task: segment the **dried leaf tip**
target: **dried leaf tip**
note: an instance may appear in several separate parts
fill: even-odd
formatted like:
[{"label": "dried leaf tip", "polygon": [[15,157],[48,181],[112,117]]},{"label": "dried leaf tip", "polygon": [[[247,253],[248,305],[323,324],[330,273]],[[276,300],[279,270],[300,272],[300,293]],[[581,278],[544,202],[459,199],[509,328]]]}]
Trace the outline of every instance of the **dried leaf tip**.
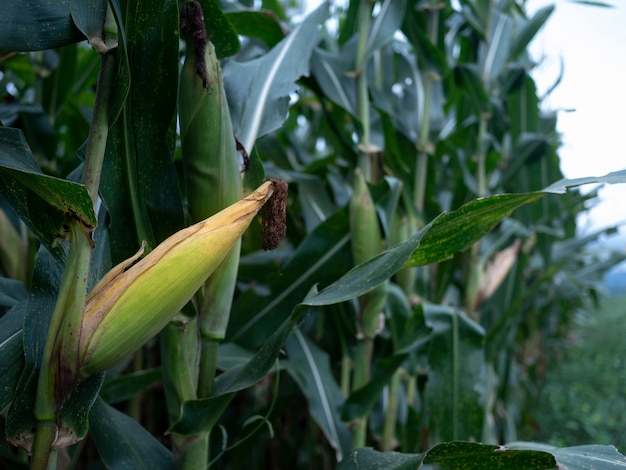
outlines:
[{"label": "dried leaf tip", "polygon": [[284,180],[278,179],[270,179],[272,186],[273,194],[261,210],[261,246],[265,251],[275,249],[282,241],[285,237],[287,228],[286,221],[286,202],[288,191],[288,185]]}]

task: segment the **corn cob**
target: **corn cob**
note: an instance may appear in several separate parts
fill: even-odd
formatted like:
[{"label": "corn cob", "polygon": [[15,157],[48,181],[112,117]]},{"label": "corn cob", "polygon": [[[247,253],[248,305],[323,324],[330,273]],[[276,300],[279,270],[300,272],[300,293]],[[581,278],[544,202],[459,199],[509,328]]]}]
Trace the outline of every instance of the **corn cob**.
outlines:
[{"label": "corn cob", "polygon": [[220,264],[249,225],[258,211],[273,193],[273,182],[267,181],[251,194],[208,219],[179,231],[164,241],[145,257],[138,261],[142,250],[110,271],[94,288],[86,300],[80,339],[80,372],[83,377],[109,368],[136,350],[162,329],[181,309]]},{"label": "corn cob", "polygon": [[[213,44],[207,38],[200,5],[196,0],[184,4],[181,13],[181,31],[187,45],[187,52],[181,74],[179,89],[179,107],[181,142],[189,213],[193,222],[208,217],[242,197],[242,186],[239,161],[231,120],[220,68]],[[198,307],[200,332],[205,339],[218,340],[223,339],[229,317],[238,269],[241,241],[237,241],[224,261],[202,289]]]},{"label": "corn cob", "polygon": [[[354,263],[358,265],[372,258],[380,253],[383,247],[383,241],[376,211],[369,189],[361,172],[357,169],[354,176],[354,192],[350,202],[350,222],[352,241],[352,248]],[[370,292],[359,299],[361,308],[360,331],[365,338],[373,338],[378,333],[381,314],[386,301],[387,284],[383,283]]]}]

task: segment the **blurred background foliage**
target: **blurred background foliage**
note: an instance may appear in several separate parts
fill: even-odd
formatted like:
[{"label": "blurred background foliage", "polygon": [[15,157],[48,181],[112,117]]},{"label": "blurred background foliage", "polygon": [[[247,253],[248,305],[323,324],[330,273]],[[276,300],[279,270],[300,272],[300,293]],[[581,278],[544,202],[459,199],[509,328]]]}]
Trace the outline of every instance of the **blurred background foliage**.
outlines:
[{"label": "blurred background foliage", "polygon": [[[612,323],[605,314],[597,319],[598,339],[585,333],[583,350],[568,351],[576,322],[594,310],[602,296],[600,282],[609,269],[625,258],[623,254],[588,249],[605,232],[578,238],[575,218],[592,205],[595,194],[573,190],[561,195],[550,194],[515,211],[469,249],[437,263],[403,269],[373,291],[358,298],[311,309],[285,343],[278,367],[255,385],[239,392],[217,421],[211,440],[215,455],[236,442],[237,450],[220,455],[219,468],[332,468],[354,445],[417,453],[449,440],[471,440],[494,444],[532,438],[562,446],[582,442],[617,443],[618,415],[588,384],[592,374],[602,374],[602,388],[621,375],[618,338],[609,339]],[[287,240],[273,253],[258,250],[257,227],[244,237],[236,294],[218,365],[222,371],[242,364],[271,337],[315,285],[320,290],[366,259],[411,238],[441,214],[488,195],[538,191],[561,178],[556,112],[543,111],[531,72],[535,64],[526,49],[553,10],[549,6],[528,17],[523,1],[441,0],[352,1],[332,6],[295,92],[289,96],[289,113],[281,127],[269,129],[250,148],[250,169],[243,179],[247,189],[264,176],[283,178],[289,183]],[[137,133],[136,144],[152,139],[141,126],[154,109],[167,134],[158,158],[139,147],[142,191],[153,244],[183,224],[185,201],[183,172],[172,101],[177,89],[178,47],[168,43],[169,62],[156,64],[153,57],[135,63],[136,55],[159,49],[160,37],[140,46],[132,41],[144,26],[128,17],[126,52],[130,61],[130,85],[119,75],[120,91],[131,86],[121,120],[113,128],[101,190],[107,208],[111,258],[115,263],[136,251],[142,231],[121,213],[127,203],[118,157],[127,129]],[[22,131],[43,173],[65,179],[79,165],[93,110],[100,57],[71,31],[66,46],[18,54],[4,49],[0,56],[0,122]],[[218,46],[224,25],[208,26],[221,58],[235,131],[245,144],[237,94],[246,86],[260,90],[267,75],[243,73],[245,62],[264,58],[302,19],[300,1],[223,2],[224,17],[242,41],[240,51]],[[99,397],[135,419],[162,443],[169,444],[157,338],[136,358],[109,372]],[[4,197],[0,201],[2,314],[25,299],[29,290],[39,242]],[[67,451],[77,466],[99,461],[92,444],[96,434]],[[367,202],[352,203],[361,177],[375,220],[364,232],[356,214]],[[5,444],[0,452],[3,464],[19,466],[24,458]],[[176,9],[155,13],[152,21],[177,22],[159,17]],[[216,2],[202,2],[206,13]]]}]

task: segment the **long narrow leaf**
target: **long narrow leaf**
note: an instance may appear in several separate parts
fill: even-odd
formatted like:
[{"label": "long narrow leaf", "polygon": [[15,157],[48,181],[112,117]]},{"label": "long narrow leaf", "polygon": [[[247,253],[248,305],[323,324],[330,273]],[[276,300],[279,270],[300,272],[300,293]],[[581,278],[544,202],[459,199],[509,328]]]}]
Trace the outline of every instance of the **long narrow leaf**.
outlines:
[{"label": "long narrow leaf", "polygon": [[113,470],[168,470],[174,467],[173,457],[170,451],[166,448],[144,428],[131,418],[105,403],[102,399],[98,399],[92,409],[89,416],[91,432],[100,456],[108,469]]},{"label": "long narrow leaf", "polygon": [[340,408],[343,403],[343,397],[331,371],[328,356],[306,337],[300,330],[296,329],[294,333],[285,344],[289,360],[287,364],[287,370],[300,387],[308,402],[310,413],[336,452],[337,459],[341,460],[350,448],[350,432],[341,419]]},{"label": "long narrow leaf", "polygon": [[235,131],[241,143],[249,154],[257,138],[279,127],[286,117],[290,94],[296,89],[295,82],[298,78],[309,75],[309,60],[313,47],[317,44],[318,26],[328,17],[328,4],[323,4],[294,29],[290,34],[268,53],[261,57],[247,62],[227,61],[224,65],[224,78]]}]

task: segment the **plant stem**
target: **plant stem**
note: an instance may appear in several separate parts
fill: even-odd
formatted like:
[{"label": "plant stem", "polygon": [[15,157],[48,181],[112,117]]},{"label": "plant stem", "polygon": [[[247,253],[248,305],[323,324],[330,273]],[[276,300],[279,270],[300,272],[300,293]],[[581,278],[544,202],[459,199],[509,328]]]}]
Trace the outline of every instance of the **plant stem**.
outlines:
[{"label": "plant stem", "polygon": [[[357,390],[367,384],[370,379],[371,363],[373,352],[374,340],[369,338],[364,338],[357,344],[353,384],[353,390]],[[366,443],[367,431],[367,418],[365,417],[358,420],[355,427],[352,438],[352,448],[364,447]]]},{"label": "plant stem", "polygon": [[355,65],[357,77],[357,94],[359,119],[362,127],[360,142],[359,161],[359,166],[364,176],[366,181],[373,181],[373,167],[371,159],[372,157],[370,146],[370,108],[368,88],[367,72],[365,66],[365,61],[367,50],[367,44],[369,37],[369,33],[371,10],[371,1],[364,0],[359,3],[358,22],[358,31],[362,32],[358,37]]},{"label": "plant stem", "polygon": [[115,52],[109,52],[102,56],[102,62],[97,85],[97,91],[85,160],[83,172],[83,181],[95,206],[97,198],[108,133],[110,117],[109,113],[113,92],[116,67]]},{"label": "plant stem", "polygon": [[[178,319],[167,325],[161,334],[161,351],[164,386],[170,423],[172,424],[178,420],[183,402],[197,398],[199,351],[198,333],[196,320],[188,319],[181,314]],[[205,468],[208,458],[208,436],[172,434],[172,444],[177,469],[186,469]]]},{"label": "plant stem", "polygon": [[[69,224],[70,246],[69,253],[61,281],[58,296],[48,329],[40,370],[34,409],[34,413],[37,423],[33,448],[33,468],[44,468],[43,463],[48,461],[51,446],[57,436],[57,414],[66,399],[78,384],[78,372],[79,340],[82,321],[82,313],[86,297],[92,244],[90,235],[86,234],[78,221],[72,220]],[[115,62],[111,53],[103,56],[96,93],[96,98],[86,154],[83,181],[94,204],[96,200],[109,125],[109,100],[113,84]]]},{"label": "plant stem", "polygon": [[56,466],[54,462],[56,456],[56,452],[51,452],[51,448],[56,432],[56,424],[52,421],[48,421],[44,422],[39,422],[35,432],[35,439],[32,454],[31,468],[34,470],[45,470],[52,469]]},{"label": "plant stem", "polygon": [[395,430],[399,406],[398,399],[400,387],[401,370],[397,370],[393,375],[389,387],[389,399],[386,413],[385,414],[381,447],[383,451],[390,451],[396,447]]}]

